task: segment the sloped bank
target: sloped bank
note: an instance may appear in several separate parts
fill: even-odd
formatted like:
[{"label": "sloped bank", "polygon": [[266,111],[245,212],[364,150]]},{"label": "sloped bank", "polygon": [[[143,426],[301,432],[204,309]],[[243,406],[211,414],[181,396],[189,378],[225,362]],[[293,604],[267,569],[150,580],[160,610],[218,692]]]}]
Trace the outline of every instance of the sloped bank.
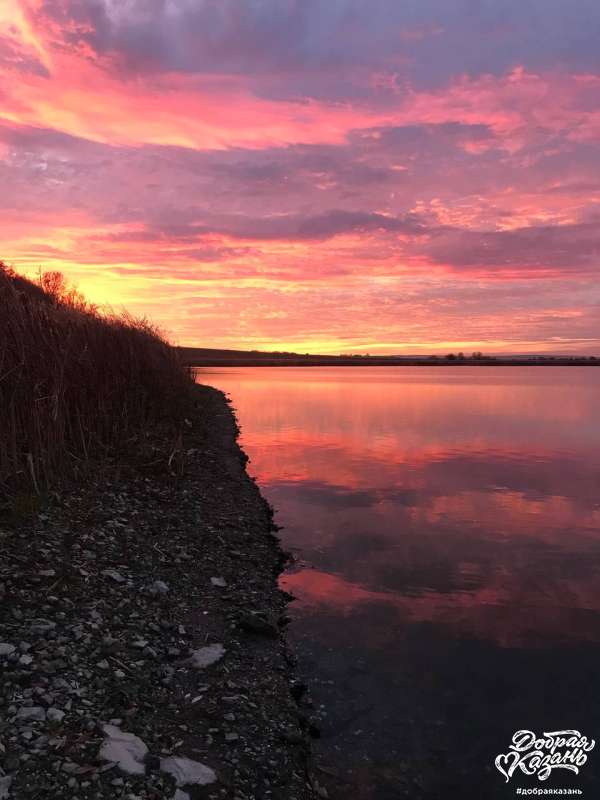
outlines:
[{"label": "sloped bank", "polygon": [[153,441],[144,461],[112,465],[106,474],[85,481],[68,493],[53,496],[38,514],[0,522],[0,798],[126,798],[130,800],[173,798],[267,798],[297,800],[313,795],[308,786],[309,725],[294,699],[292,659],[284,641],[286,597],[276,586],[284,558],[274,534],[271,511],[245,470],[245,457],[238,445],[236,421],[222,393],[208,387],[195,387],[184,434],[176,447],[166,438]]}]

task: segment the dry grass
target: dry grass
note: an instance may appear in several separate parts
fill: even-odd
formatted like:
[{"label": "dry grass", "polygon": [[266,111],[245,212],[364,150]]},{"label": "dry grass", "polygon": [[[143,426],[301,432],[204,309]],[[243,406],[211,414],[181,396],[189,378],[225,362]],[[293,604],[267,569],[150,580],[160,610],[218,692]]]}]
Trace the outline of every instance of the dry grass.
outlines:
[{"label": "dry grass", "polygon": [[58,273],[43,275],[38,285],[20,277],[0,262],[0,493],[6,496],[26,488],[38,492],[54,484],[56,480],[75,471],[136,439],[153,425],[181,418],[182,405],[191,378],[174,350],[152,325],[124,314],[105,314],[86,302],[78,292],[68,288]]}]

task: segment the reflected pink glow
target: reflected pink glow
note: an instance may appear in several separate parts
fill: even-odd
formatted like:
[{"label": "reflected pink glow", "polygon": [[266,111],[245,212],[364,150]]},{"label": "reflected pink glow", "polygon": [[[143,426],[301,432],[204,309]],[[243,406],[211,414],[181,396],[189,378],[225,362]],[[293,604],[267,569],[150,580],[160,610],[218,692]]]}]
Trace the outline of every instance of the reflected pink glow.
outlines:
[{"label": "reflected pink glow", "polygon": [[600,377],[594,370],[452,369],[428,368],[319,370],[315,369],[246,369],[203,374],[201,379],[231,393],[242,427],[242,443],[251,458],[250,470],[277,509],[286,544],[297,549],[313,567],[300,568],[282,578],[283,586],[297,596],[302,613],[313,614],[320,609],[346,616],[365,606],[383,604],[394,609],[401,624],[436,623],[459,635],[471,635],[508,646],[555,638],[600,641],[600,624],[591,612],[600,613],[597,585],[600,560],[600,504],[597,499],[600,435],[595,416]]}]

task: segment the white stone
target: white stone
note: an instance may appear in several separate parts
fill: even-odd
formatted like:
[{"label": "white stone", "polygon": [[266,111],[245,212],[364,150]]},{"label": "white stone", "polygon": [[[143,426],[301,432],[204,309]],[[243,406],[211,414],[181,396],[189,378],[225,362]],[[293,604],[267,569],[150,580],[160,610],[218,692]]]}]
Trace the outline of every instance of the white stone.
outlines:
[{"label": "white stone", "polygon": [[169,592],[169,586],[165,582],[160,580],[155,580],[148,588],[149,592],[154,595],[161,594],[165,594]]},{"label": "white stone", "polygon": [[148,752],[146,744],[138,737],[131,733],[125,732],[116,726],[108,724],[103,726],[103,730],[107,737],[101,747],[99,753],[99,758],[106,761],[115,762],[122,771],[134,775],[140,775],[145,773],[144,758]]},{"label": "white stone", "polygon": [[222,577],[211,577],[211,584],[216,587],[220,587],[223,588],[227,586],[227,584],[226,580]]},{"label": "white stone", "polygon": [[190,800],[190,795],[186,792],[181,791],[183,790],[178,789],[177,788],[174,797],[173,795],[173,800]]},{"label": "white stone", "polygon": [[192,652],[190,660],[193,666],[198,669],[203,669],[219,661],[224,655],[226,651],[222,644],[219,643],[206,646]]},{"label": "white stone", "polygon": [[166,772],[174,777],[178,787],[190,785],[205,785],[216,782],[217,777],[214,771],[202,763],[181,757],[169,757],[161,759],[160,764],[161,771]]},{"label": "white stone", "polygon": [[52,722],[60,723],[65,717],[65,713],[61,710],[57,708],[52,707],[47,710],[46,715],[48,720]]},{"label": "white stone", "polygon": [[125,579],[120,573],[113,569],[107,569],[101,572],[102,575],[110,578],[116,582],[121,583],[125,582]]},{"label": "white stone", "polygon": [[9,643],[0,643],[0,657],[6,657],[14,653],[16,649],[15,646]]}]

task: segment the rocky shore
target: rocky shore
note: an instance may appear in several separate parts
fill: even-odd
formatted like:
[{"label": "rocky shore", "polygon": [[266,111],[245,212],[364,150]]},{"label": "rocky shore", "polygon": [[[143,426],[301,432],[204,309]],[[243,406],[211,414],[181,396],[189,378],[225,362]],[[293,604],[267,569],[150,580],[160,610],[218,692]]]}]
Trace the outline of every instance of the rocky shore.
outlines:
[{"label": "rocky shore", "polygon": [[0,799],[30,800],[123,798],[129,800],[251,798],[295,800],[327,794],[308,775],[311,723],[301,704],[303,687],[294,681],[293,660],[285,641],[287,596],[277,588],[277,577],[285,561],[276,536],[271,511],[245,470],[245,457],[237,444],[237,424],[222,392],[197,386],[179,442],[157,435],[145,443],[144,458],[111,465],[67,492],[51,495],[31,511],[25,498],[23,511],[0,520]]}]

